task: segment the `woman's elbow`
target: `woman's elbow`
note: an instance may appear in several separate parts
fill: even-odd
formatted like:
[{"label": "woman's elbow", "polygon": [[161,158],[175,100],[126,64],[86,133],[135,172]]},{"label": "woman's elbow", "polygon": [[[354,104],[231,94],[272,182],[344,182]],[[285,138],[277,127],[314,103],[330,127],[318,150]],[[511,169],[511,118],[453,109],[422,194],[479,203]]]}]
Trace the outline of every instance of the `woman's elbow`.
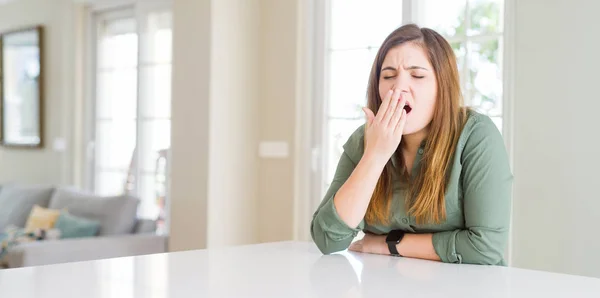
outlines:
[{"label": "woman's elbow", "polygon": [[326,245],[320,244],[322,245],[317,244],[317,246],[322,254],[327,255],[344,250],[345,248],[340,249],[340,248],[332,246],[333,245]]},{"label": "woman's elbow", "polygon": [[326,235],[326,233],[313,225],[312,224],[311,230],[311,234],[312,238],[320,252],[326,255],[330,254],[344,250],[348,248],[352,240],[351,238],[348,242],[346,238],[339,241],[335,241]]},{"label": "woman's elbow", "polygon": [[471,246],[470,252],[468,256],[463,256],[463,263],[467,263],[485,265],[505,265],[504,254],[504,248],[507,242],[508,234],[504,229],[490,230],[475,230],[471,229],[469,234],[469,238]]},{"label": "woman's elbow", "polygon": [[463,263],[471,264],[484,265],[500,265],[504,263],[504,257],[502,253],[497,251],[491,250],[486,251],[481,251],[479,252],[471,258],[464,260],[463,259]]}]

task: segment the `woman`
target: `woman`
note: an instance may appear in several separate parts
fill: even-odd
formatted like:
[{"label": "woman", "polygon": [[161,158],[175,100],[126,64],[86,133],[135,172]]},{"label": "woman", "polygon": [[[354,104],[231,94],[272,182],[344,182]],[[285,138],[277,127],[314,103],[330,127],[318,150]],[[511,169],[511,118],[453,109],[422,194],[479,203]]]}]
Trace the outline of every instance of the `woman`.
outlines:
[{"label": "woman", "polygon": [[[361,252],[435,260],[451,263],[463,263],[505,265],[503,254],[508,238],[511,187],[513,179],[502,137],[490,118],[463,107],[455,55],[447,41],[433,30],[412,25],[405,25],[392,32],[382,44],[372,67],[367,91],[368,107],[363,109],[366,115],[366,124],[358,128],[347,141],[329,190],[313,217],[311,231],[313,239],[321,251],[326,254],[346,249]],[[351,244],[353,239],[361,229],[366,233],[363,239]]]}]

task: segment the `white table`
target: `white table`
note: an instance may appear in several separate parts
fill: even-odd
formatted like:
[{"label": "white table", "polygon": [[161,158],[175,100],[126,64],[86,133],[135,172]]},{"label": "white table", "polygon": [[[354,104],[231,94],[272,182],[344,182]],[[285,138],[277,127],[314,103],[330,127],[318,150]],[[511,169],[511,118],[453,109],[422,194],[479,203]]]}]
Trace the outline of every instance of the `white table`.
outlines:
[{"label": "white table", "polygon": [[172,297],[403,297],[600,297],[600,279],[502,267],[446,264],[428,261],[344,252],[323,257],[312,243],[298,242],[282,242],[220,249],[192,251],[15,269],[0,270],[0,297],[40,298],[99,297],[116,297],[121,298],[144,297],[155,298]]}]

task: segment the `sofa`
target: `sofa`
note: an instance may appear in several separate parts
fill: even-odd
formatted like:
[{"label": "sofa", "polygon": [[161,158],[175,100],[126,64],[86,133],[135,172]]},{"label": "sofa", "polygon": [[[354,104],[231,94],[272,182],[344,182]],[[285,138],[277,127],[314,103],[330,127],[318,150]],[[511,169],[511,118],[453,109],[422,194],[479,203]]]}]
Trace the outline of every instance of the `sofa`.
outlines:
[{"label": "sofa", "polygon": [[139,203],[139,199],[129,196],[102,197],[86,192],[67,187],[31,185],[7,184],[0,186],[0,233],[10,227],[24,227],[32,210],[35,205],[54,210],[67,210],[71,214],[99,222],[99,228],[97,234],[91,237],[35,241],[19,244],[10,248],[2,259],[4,267],[11,268],[52,264],[149,254],[167,252],[167,235],[156,235],[156,224],[154,220],[143,219],[137,218],[137,210]]}]

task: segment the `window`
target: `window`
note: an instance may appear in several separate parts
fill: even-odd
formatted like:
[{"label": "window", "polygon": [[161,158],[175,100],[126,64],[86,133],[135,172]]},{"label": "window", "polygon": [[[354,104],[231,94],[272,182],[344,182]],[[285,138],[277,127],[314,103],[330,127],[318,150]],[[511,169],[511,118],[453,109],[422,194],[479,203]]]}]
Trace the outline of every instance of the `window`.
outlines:
[{"label": "window", "polygon": [[145,218],[162,219],[168,179],[165,163],[170,145],[171,119],[171,79],[172,15],[169,7],[165,5],[148,7],[137,7],[94,14],[95,54],[95,67],[93,101],[94,116],[91,141],[93,151],[92,155],[90,184],[95,193],[107,196],[128,193],[141,199],[138,215]]},{"label": "window", "polygon": [[450,1],[432,0],[418,1],[419,22],[422,26],[429,27],[444,35],[451,44],[457,57],[463,95],[466,104],[491,117],[501,132],[503,115],[502,98],[502,72],[503,16],[504,4],[502,0],[454,0]]},{"label": "window", "polygon": [[466,104],[491,117],[502,132],[502,53],[503,31],[503,0],[421,0],[417,1],[405,0],[328,0],[325,9],[325,38],[324,69],[316,69],[324,73],[325,83],[321,92],[324,100],[321,143],[323,180],[319,190],[321,195],[326,191],[333,178],[338,161],[343,151],[342,146],[354,130],[364,123],[364,114],[361,109],[366,103],[366,94],[369,72],[379,46],[392,30],[405,23],[414,22],[423,27],[429,27],[443,35],[451,44],[456,54],[464,99]]}]

